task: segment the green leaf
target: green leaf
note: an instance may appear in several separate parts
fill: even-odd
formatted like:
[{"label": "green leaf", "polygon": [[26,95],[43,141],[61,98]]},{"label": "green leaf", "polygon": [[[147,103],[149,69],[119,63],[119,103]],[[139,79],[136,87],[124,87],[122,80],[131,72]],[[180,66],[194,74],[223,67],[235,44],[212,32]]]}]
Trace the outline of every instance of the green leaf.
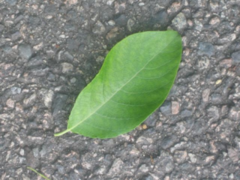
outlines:
[{"label": "green leaf", "polygon": [[70,131],[82,135],[93,138],[111,138],[130,131],[137,127],[141,123],[164,102],[174,82],[181,59],[182,49],[182,45],[181,38],[177,32],[173,31],[151,31],[132,34],[115,45],[108,54],[99,73],[96,76],[82,91],[79,95],[75,103],[70,115],[67,129],[60,133],[55,134],[55,136],[60,136]]}]

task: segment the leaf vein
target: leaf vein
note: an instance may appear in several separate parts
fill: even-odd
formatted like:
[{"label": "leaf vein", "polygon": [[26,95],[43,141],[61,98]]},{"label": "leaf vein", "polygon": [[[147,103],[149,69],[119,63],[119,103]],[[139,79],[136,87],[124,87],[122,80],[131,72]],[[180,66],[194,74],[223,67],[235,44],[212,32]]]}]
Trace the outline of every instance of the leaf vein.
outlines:
[{"label": "leaf vein", "polygon": [[124,103],[111,99],[110,100],[117,104],[119,104],[129,106],[145,106],[149,104],[136,104]]},{"label": "leaf vein", "polygon": [[146,66],[145,70],[153,70],[158,69],[164,66],[165,65],[166,65],[170,63],[174,60],[175,60],[174,58],[173,60],[167,61],[163,64],[162,64],[159,66],[152,68],[147,68]]},{"label": "leaf vein", "polygon": [[102,117],[110,119],[123,120],[133,119],[138,118],[145,116],[146,115],[142,115],[137,117],[133,117],[123,118],[115,117],[107,115],[106,115],[99,113],[96,112],[96,114]]},{"label": "leaf vein", "polygon": [[146,78],[140,76],[136,77],[142,79],[148,79],[146,80],[153,79],[158,79],[163,77],[169,73],[169,72],[173,71],[176,67],[175,66],[168,71],[160,76],[157,76]]},{"label": "leaf vein", "polygon": [[139,94],[150,93],[161,89],[167,85],[171,83],[172,82],[168,82],[168,83],[162,85],[162,86],[150,91],[138,92],[132,92],[124,90],[120,90],[127,94]]}]

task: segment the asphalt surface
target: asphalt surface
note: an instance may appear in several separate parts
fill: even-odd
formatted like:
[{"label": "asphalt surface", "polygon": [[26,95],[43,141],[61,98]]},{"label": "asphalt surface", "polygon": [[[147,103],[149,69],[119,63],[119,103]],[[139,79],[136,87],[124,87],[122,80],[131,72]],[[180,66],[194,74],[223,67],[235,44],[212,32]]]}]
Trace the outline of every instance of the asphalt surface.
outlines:
[{"label": "asphalt surface", "polygon": [[[38,180],[42,179],[26,167],[30,166],[53,180],[156,180],[229,179],[240,180],[240,174],[240,59],[240,0],[155,0],[149,1],[141,0],[0,0],[0,180]],[[91,139],[70,133],[60,137],[53,137],[54,133],[66,129],[68,116],[79,92],[92,80],[99,70],[106,55],[113,45],[128,35],[141,31],[175,29],[181,34],[184,50],[178,75],[170,94],[164,104],[145,121],[142,125],[131,132],[113,139],[102,140],[96,139]]]}]

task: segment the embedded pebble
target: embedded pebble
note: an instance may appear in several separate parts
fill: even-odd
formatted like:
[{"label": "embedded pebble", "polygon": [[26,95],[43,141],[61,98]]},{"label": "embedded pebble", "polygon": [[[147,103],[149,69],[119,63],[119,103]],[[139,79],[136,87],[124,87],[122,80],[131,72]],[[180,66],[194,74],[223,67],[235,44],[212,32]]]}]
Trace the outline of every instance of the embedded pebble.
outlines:
[{"label": "embedded pebble", "polygon": [[143,164],[139,167],[139,171],[146,173],[149,171],[149,166],[145,165],[147,164]]},{"label": "embedded pebble", "polygon": [[104,57],[102,56],[98,56],[96,60],[96,62],[101,63],[104,61]]},{"label": "embedded pebble", "polygon": [[210,99],[212,103],[217,104],[218,104],[222,102],[222,95],[218,93],[213,93],[212,95],[211,93]]},{"label": "embedded pebble", "polygon": [[146,124],[143,124],[142,127],[143,131],[144,130],[148,128]]},{"label": "embedded pebble", "polygon": [[22,44],[18,47],[20,55],[22,58],[29,60],[33,53],[31,46],[26,44]]},{"label": "embedded pebble", "polygon": [[101,23],[103,22],[97,21],[94,27],[93,26],[93,30],[92,30],[94,34],[103,34],[105,31],[106,30],[104,25]]},{"label": "embedded pebble", "polygon": [[208,102],[210,93],[212,91],[209,89],[205,89],[202,94],[203,103],[204,102]]},{"label": "embedded pebble", "polygon": [[106,37],[107,39],[111,39],[116,37],[118,33],[118,27],[113,27],[115,28],[111,29],[109,33],[108,33]]},{"label": "embedded pebble", "polygon": [[108,24],[112,26],[116,25],[114,24],[116,23],[112,20],[108,21]]},{"label": "embedded pebble", "polygon": [[30,178],[29,178],[24,174],[23,173],[22,178],[24,180],[30,180]]},{"label": "embedded pebble", "polygon": [[33,93],[33,94],[28,97],[29,98],[24,99],[23,103],[26,105],[28,105],[34,102],[36,98],[37,97],[35,93]]},{"label": "embedded pebble", "polygon": [[240,112],[238,108],[237,107],[233,107],[230,109],[229,116],[232,120],[239,121],[240,119]]},{"label": "embedded pebble", "polygon": [[65,1],[70,4],[68,5],[74,5],[78,3],[78,0],[69,0]]},{"label": "embedded pebble", "polygon": [[162,26],[166,25],[169,21],[169,14],[164,10],[162,10],[158,13],[157,13],[154,19],[154,20],[156,23],[161,25]]},{"label": "embedded pebble", "polygon": [[215,25],[220,23],[220,19],[217,17],[213,17],[210,21],[209,23],[212,25]]},{"label": "embedded pebble", "polygon": [[191,153],[188,154],[188,155],[192,163],[196,163],[197,161],[197,159],[195,155]]},{"label": "embedded pebble", "polygon": [[172,114],[175,115],[179,113],[180,109],[180,104],[176,101],[172,101],[172,106],[171,111],[172,109]]},{"label": "embedded pebble", "polygon": [[25,152],[24,149],[21,149],[19,153],[21,156],[24,156]]},{"label": "embedded pebble", "polygon": [[22,168],[18,168],[16,171],[16,172],[19,176],[23,171],[23,169]]},{"label": "embedded pebble", "polygon": [[11,108],[14,108],[15,106],[15,101],[11,100],[13,99],[9,99],[6,101],[6,105]]},{"label": "embedded pebble", "polygon": [[[212,118],[214,120],[218,120],[220,117],[220,113],[219,109],[215,106],[212,106],[207,109],[208,115],[208,117]],[[210,120],[209,121],[210,123]]]},{"label": "embedded pebble", "polygon": [[77,79],[75,78],[71,78],[70,81],[72,83],[76,83]]},{"label": "embedded pebble", "polygon": [[214,55],[215,51],[215,50],[214,46],[210,43],[204,42],[200,42],[199,45],[198,49],[199,48],[198,54],[201,55],[206,55],[210,57],[213,55]]},{"label": "embedded pebble", "polygon": [[106,4],[111,6],[115,0],[108,0],[107,2],[108,3]]},{"label": "embedded pebble", "polygon": [[18,1],[19,0],[5,0],[6,3],[12,6],[16,5]]},{"label": "embedded pebble", "polygon": [[13,95],[18,94],[22,93],[21,92],[21,88],[17,87],[11,87],[11,91]]},{"label": "embedded pebble", "polygon": [[160,108],[161,112],[166,115],[171,115],[172,111],[171,113],[171,106],[170,102],[164,102],[164,103]]},{"label": "embedded pebble", "polygon": [[231,58],[232,56],[233,63],[239,64],[240,62],[240,51],[239,51],[232,53]]},{"label": "embedded pebble", "polygon": [[136,142],[138,144],[142,144],[140,145],[145,144],[152,144],[153,142],[151,138],[147,138],[142,136],[138,138]]},{"label": "embedded pebble", "polygon": [[39,156],[39,148],[37,148],[39,147],[35,148],[32,150],[34,157],[38,158]]},{"label": "embedded pebble", "polygon": [[14,35],[13,33],[11,37],[13,41],[15,41],[21,38],[21,33],[18,31],[14,33]]},{"label": "embedded pebble", "polygon": [[134,20],[130,19],[128,19],[127,23],[127,27],[130,32],[131,32],[133,27],[135,24]]},{"label": "embedded pebble", "polygon": [[55,93],[51,90],[50,90],[45,94],[44,99],[44,103],[46,107],[50,108],[51,107],[54,94]]},{"label": "embedded pebble", "polygon": [[186,18],[184,14],[183,13],[179,13],[172,21],[173,24],[179,31],[184,29],[185,27],[186,29],[187,23]]},{"label": "embedded pebble", "polygon": [[184,118],[192,116],[192,111],[188,110],[183,110],[180,114],[182,118]]},{"label": "embedded pebble", "polygon": [[187,154],[188,156],[187,151],[175,151],[174,156],[175,158],[178,163],[183,163],[187,158]]},{"label": "embedded pebble", "polygon": [[228,154],[231,159],[234,163],[238,162],[239,158],[239,154],[240,154],[239,150],[233,148],[229,148],[228,150]]},{"label": "embedded pebble", "polygon": [[4,29],[4,26],[0,24],[0,31],[1,33]]},{"label": "embedded pebble", "polygon": [[112,178],[113,177],[114,177],[120,173],[124,165],[123,161],[121,159],[117,158],[113,163],[110,169],[109,170],[108,174],[106,174]]},{"label": "embedded pebble", "polygon": [[220,79],[218,80],[217,80],[215,84],[218,85],[222,83],[222,80]]},{"label": "embedded pebble", "polygon": [[177,136],[171,135],[170,136],[166,136],[161,142],[161,144],[160,144],[163,149],[167,149],[171,147],[175,142],[177,138],[175,137]]},{"label": "embedded pebble", "polygon": [[78,50],[80,43],[81,42],[75,39],[67,39],[67,46],[66,44],[67,49],[71,51],[75,51]]},{"label": "embedded pebble", "polygon": [[62,69],[62,73],[67,73],[73,71],[73,65],[69,63],[61,63]]},{"label": "embedded pebble", "polygon": [[194,29],[198,31],[197,33],[200,33],[201,32],[203,28],[203,24],[201,23],[202,22],[196,19],[194,19],[194,25],[195,23]]}]

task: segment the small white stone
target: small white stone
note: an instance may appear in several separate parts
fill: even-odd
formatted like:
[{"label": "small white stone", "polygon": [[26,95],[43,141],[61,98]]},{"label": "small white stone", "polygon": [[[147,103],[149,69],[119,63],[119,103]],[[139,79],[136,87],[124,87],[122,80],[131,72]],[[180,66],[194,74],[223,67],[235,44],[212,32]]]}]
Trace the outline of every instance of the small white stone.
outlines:
[{"label": "small white stone", "polygon": [[23,180],[30,180],[28,177],[23,174],[22,177]]},{"label": "small white stone", "polygon": [[201,31],[203,27],[203,24],[199,21],[195,19],[194,22],[195,25],[194,30],[195,28],[198,32],[202,32]]},{"label": "small white stone", "polygon": [[43,46],[43,42],[42,42],[38,44],[33,47],[33,49],[37,51],[41,49]]},{"label": "small white stone", "polygon": [[51,90],[49,90],[45,96],[44,101],[45,106],[49,108],[51,107],[52,101],[54,94],[55,93]]},{"label": "small white stone", "polygon": [[39,149],[38,148],[34,148],[33,151],[34,158],[35,156],[36,158],[39,157]]},{"label": "small white stone", "polygon": [[217,17],[215,17],[211,19],[209,23],[209,24],[213,25],[218,24],[220,23],[220,19]]},{"label": "small white stone", "polygon": [[98,56],[96,60],[96,62],[101,63],[104,61],[104,57],[102,56]]},{"label": "small white stone", "polygon": [[113,162],[112,166],[109,171],[108,174],[108,175],[112,176],[116,176],[115,175],[120,173],[122,170],[124,164],[122,160],[118,158],[119,159],[117,159]]},{"label": "small white stone", "polygon": [[180,30],[184,29],[187,25],[187,23],[185,15],[182,13],[180,13],[173,19],[172,24],[179,30]]},{"label": "small white stone", "polygon": [[72,78],[70,81],[71,83],[75,83],[76,82],[76,78]]},{"label": "small white stone", "polygon": [[210,89],[205,89],[202,94],[202,96],[203,102],[208,102],[210,93]]},{"label": "small white stone", "polygon": [[23,103],[27,105],[33,102],[36,98],[36,94],[35,93],[33,94],[29,97],[30,98],[24,99]]},{"label": "small white stone", "polygon": [[191,153],[189,153],[189,157],[192,163],[196,163],[197,161],[197,159],[195,155]]},{"label": "small white stone", "polygon": [[71,71],[73,71],[73,65],[68,63],[63,63],[61,64],[62,66],[62,71],[63,73],[67,73]]},{"label": "small white stone", "polygon": [[16,174],[20,175],[23,171],[23,169],[22,168],[18,168],[16,171]]},{"label": "small white stone", "polygon": [[149,144],[152,144],[153,142],[152,138],[147,138],[142,136],[138,138],[136,142],[138,144],[147,144],[145,143]]},{"label": "small white stone", "polygon": [[16,94],[20,94],[21,92],[21,88],[15,87],[11,87],[11,93],[15,95]]},{"label": "small white stone", "polygon": [[229,176],[230,179],[234,179],[234,174],[232,172]]},{"label": "small white stone", "polygon": [[208,156],[207,158],[206,156],[205,162],[208,163],[214,160],[216,158],[213,156]]},{"label": "small white stone", "polygon": [[38,9],[38,5],[36,4],[35,4],[31,6],[34,10],[37,10]]},{"label": "small white stone", "polygon": [[176,115],[177,114],[179,113],[180,106],[179,102],[175,101],[172,101],[172,114]]},{"label": "small white stone", "polygon": [[71,5],[77,4],[78,0],[67,0],[67,2],[70,6]]},{"label": "small white stone", "polygon": [[215,84],[218,85],[222,83],[222,80],[220,79],[218,80],[217,80]]},{"label": "small white stone", "polygon": [[14,108],[15,104],[15,103],[12,99],[8,99],[6,102],[6,105],[11,108]]},{"label": "small white stone", "polygon": [[106,29],[102,22],[99,21],[98,20],[94,26],[93,30],[91,31],[95,34],[103,34],[104,33]]},{"label": "small white stone", "polygon": [[116,25],[114,24],[116,23],[112,20],[108,21],[108,24],[112,26]]},{"label": "small white stone", "polygon": [[132,28],[135,24],[135,22],[131,19],[130,18],[127,22],[127,27],[130,32],[132,31]]},{"label": "small white stone", "polygon": [[24,156],[25,152],[24,149],[21,149],[19,153],[20,153],[21,156]]},{"label": "small white stone", "polygon": [[58,37],[65,39],[63,38],[65,38],[67,37],[63,34]]},{"label": "small white stone", "polygon": [[52,15],[48,15],[47,17],[46,15],[46,19],[52,19],[54,17]]},{"label": "small white stone", "polygon": [[111,6],[114,1],[115,0],[109,0],[106,2],[108,3],[106,4]]},{"label": "small white stone", "polygon": [[140,166],[139,169],[141,172],[146,173],[149,171],[149,167],[145,164],[144,164]]},{"label": "small white stone", "polygon": [[18,46],[19,53],[20,55],[23,59],[27,59],[27,60],[31,58],[29,57],[31,57],[33,53],[32,48],[30,45],[26,44],[22,44]]}]

